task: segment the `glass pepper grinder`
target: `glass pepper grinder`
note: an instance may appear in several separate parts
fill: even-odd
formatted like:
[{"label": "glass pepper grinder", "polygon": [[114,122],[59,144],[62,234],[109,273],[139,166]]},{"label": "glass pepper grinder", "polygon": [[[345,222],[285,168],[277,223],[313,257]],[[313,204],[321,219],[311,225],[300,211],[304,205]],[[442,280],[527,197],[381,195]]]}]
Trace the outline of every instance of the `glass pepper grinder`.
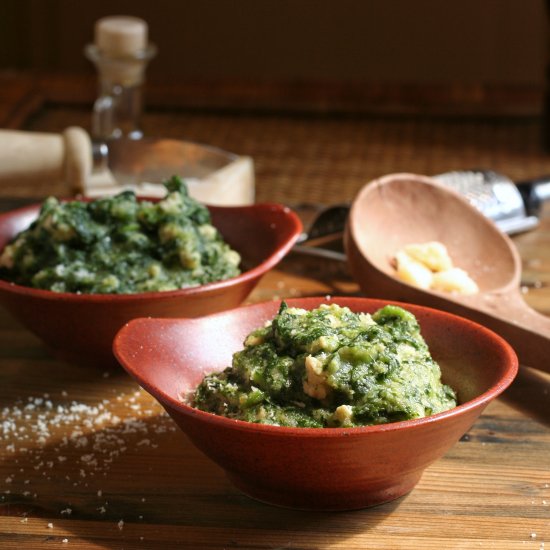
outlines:
[{"label": "glass pepper grinder", "polygon": [[143,135],[140,125],[143,97],[143,86],[145,78],[145,70],[149,61],[156,55],[157,50],[154,44],[148,43],[148,27],[146,22],[139,18],[128,16],[109,16],[96,21],[94,43],[85,46],[85,54],[97,67],[99,79],[99,96],[93,105],[92,128],[92,135],[95,140],[104,141],[121,138],[140,139]]}]

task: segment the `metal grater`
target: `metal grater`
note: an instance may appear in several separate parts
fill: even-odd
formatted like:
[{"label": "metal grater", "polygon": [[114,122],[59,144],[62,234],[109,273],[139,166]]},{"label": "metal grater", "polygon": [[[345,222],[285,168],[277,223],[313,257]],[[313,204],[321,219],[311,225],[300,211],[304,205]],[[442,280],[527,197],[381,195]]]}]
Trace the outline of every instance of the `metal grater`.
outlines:
[{"label": "metal grater", "polygon": [[[432,177],[439,183],[453,189],[465,197],[487,217],[493,221],[502,232],[512,235],[535,228],[539,224],[538,214],[543,203],[550,200],[550,177],[547,176],[517,184],[507,177],[491,170],[464,170],[443,173]],[[338,243],[341,250],[341,237],[349,210],[349,204],[339,204],[318,209],[316,215],[305,224],[306,230],[293,250],[307,254],[345,261],[346,257],[343,252],[326,248],[326,242]]]},{"label": "metal grater", "polygon": [[435,176],[435,180],[457,191],[463,195],[486,216],[492,220],[504,233],[513,234],[529,230],[537,226],[539,221],[535,215],[528,215],[522,195],[514,182],[506,176],[490,170],[465,170],[449,172]]}]

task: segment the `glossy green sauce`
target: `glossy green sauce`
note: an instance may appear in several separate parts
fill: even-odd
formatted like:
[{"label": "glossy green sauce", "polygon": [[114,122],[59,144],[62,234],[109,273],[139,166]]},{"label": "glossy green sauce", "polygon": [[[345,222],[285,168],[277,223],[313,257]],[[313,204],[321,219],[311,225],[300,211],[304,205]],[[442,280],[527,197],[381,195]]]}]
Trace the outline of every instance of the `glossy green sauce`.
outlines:
[{"label": "glossy green sauce", "polygon": [[184,182],[177,176],[164,183],[167,189],[167,196],[158,202],[138,201],[134,193],[130,191],[88,202],[78,201],[63,203],[52,197],[44,202],[36,221],[7,245],[0,256],[0,278],[22,285],[59,292],[115,294],[174,290],[229,278],[239,274],[240,255],[225,243],[216,228],[212,226],[209,210],[189,196]]},{"label": "glossy green sauce", "polygon": [[325,305],[310,311],[288,307],[283,303],[277,316],[265,326],[254,331],[246,338],[243,350],[234,354],[231,368],[205,377],[192,396],[191,404],[197,408],[220,415],[251,422],[294,427],[350,427],[386,423],[423,417],[456,407],[456,396],[450,387],[442,384],[440,368],[431,356],[414,315],[400,307],[389,305],[372,314],[359,314],[335,304]]}]

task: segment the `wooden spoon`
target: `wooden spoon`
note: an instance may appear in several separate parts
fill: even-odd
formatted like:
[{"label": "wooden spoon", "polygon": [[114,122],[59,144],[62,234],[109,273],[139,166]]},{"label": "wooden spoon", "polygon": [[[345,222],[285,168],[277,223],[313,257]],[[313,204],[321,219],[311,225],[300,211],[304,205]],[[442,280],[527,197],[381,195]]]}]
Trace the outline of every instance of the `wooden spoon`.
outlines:
[{"label": "wooden spoon", "polygon": [[[525,303],[520,292],[521,260],[513,243],[461,195],[428,177],[411,174],[392,174],[369,183],[360,192],[353,203],[345,233],[345,244],[351,271],[365,293],[370,296],[422,304],[449,311],[476,321],[497,332],[513,346],[522,364],[550,372],[550,319],[536,312]],[[455,266],[466,270],[479,286],[479,293],[467,296],[417,288],[398,279],[392,264],[394,254],[406,244],[439,241],[446,245]]]}]

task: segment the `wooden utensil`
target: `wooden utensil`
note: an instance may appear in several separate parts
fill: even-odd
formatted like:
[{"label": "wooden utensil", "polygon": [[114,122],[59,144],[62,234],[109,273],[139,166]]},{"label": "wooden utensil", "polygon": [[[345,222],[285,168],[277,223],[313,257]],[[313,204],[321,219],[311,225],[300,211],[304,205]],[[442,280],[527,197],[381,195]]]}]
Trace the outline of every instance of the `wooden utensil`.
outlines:
[{"label": "wooden utensil", "polygon": [[92,143],[86,131],[79,127],[69,127],[62,133],[42,133],[0,129],[0,148],[2,161],[0,165],[0,181],[34,182],[43,185],[54,182],[64,182],[67,187],[67,196],[85,189],[92,172]]},{"label": "wooden utensil", "polygon": [[[521,259],[511,240],[498,229],[462,196],[428,177],[411,174],[391,174],[369,183],[359,193],[353,202],[345,234],[345,244],[351,271],[365,293],[370,296],[416,303],[450,311],[476,321],[496,331],[513,346],[522,364],[550,372],[550,319],[536,312],[525,303],[520,293]],[[394,254],[407,244],[437,241],[445,244],[455,265],[467,271],[479,286],[479,293],[467,296],[417,288],[398,279],[392,261]]]},{"label": "wooden utensil", "polygon": [[133,189],[139,196],[164,197],[167,191],[161,183],[174,175],[179,175],[185,179],[191,196],[206,204],[220,206],[242,206],[254,204],[254,171],[253,160],[247,156],[238,155],[210,146],[188,141],[162,138],[144,138],[139,140],[126,138],[115,139],[107,142],[93,142],[87,132],[79,127],[69,127],[61,133],[30,132],[0,129],[0,184],[33,184],[46,195],[50,184],[62,185],[60,196],[67,197],[77,194],[92,197],[111,195],[126,189]]}]

